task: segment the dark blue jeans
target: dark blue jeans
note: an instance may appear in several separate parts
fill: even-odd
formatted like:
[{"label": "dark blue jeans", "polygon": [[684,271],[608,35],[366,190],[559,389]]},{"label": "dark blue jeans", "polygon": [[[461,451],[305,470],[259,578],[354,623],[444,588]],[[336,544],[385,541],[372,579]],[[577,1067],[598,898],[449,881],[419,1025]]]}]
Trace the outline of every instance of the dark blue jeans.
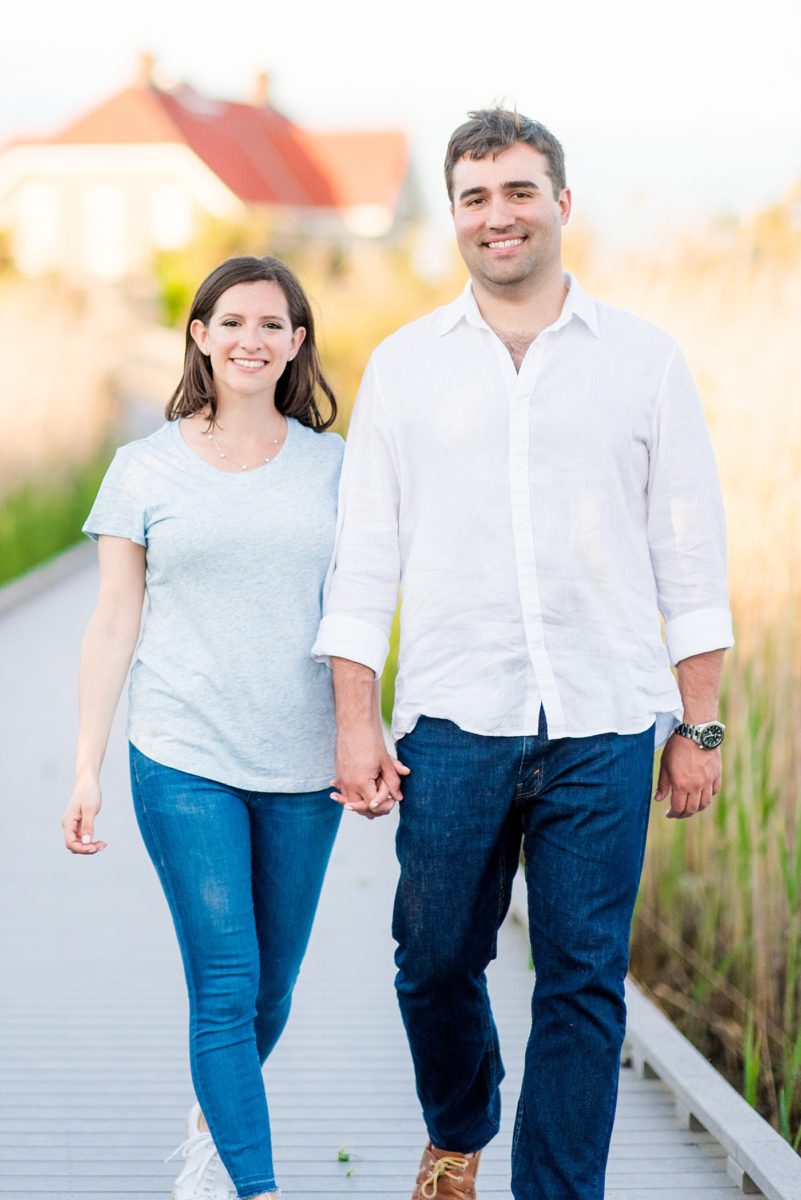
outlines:
[{"label": "dark blue jeans", "polygon": [[414,1062],[418,1092],[431,1142],[439,1148],[469,1153],[485,1146],[498,1131],[503,1068],[484,972],[496,952],[496,933],[507,912],[522,841],[525,858],[531,945],[536,972],[531,1030],[513,1139],[512,1190],[515,1200],[601,1200],[616,1102],[620,1051],[625,1029],[624,980],[627,968],[630,926],[642,865],[651,793],[654,733],[549,740],[543,718],[538,737],[491,737],[466,733],[450,721],[421,717],[414,730],[400,741],[397,753],[412,772],[405,780],[396,845],[401,871],[394,913],[398,996]]},{"label": "dark blue jeans", "polygon": [[252,793],[161,765],[131,746],[130,761],[135,810],[145,844],[161,881],[171,912],[183,960],[190,1001],[190,1060],[195,1091],[219,1154],[242,1198],[276,1189],[267,1105],[261,1067],[275,1045],[288,1019],[292,992],[306,948],[324,876],[342,812],[327,790],[310,794]]}]

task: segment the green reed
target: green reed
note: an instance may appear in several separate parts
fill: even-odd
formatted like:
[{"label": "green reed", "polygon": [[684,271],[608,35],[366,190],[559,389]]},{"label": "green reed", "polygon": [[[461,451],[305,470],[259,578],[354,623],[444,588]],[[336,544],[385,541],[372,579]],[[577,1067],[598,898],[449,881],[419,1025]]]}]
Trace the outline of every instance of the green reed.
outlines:
[{"label": "green reed", "polygon": [[42,475],[5,495],[0,502],[0,584],[12,579],[79,541],[81,537],[81,527],[90,509],[110,457],[110,452],[105,451],[90,462],[66,474]]},{"label": "green reed", "polygon": [[788,617],[783,626],[749,640],[728,655],[721,709],[729,731],[724,747],[724,787],[708,812],[682,823],[667,822],[655,807],[632,944],[632,972],[646,985],[676,1023],[796,1148],[801,1142],[801,847],[801,783],[798,766],[801,735],[801,638],[797,621]]},{"label": "green reed", "polygon": [[[801,772],[801,622],[791,620],[759,636],[750,635],[727,656],[721,710],[729,731],[724,746],[724,788],[707,812],[683,823],[664,820],[664,807],[654,805],[645,872],[636,911],[632,942],[632,970],[679,1027],[797,1150],[801,1144]],[[383,683],[383,711],[389,720],[397,665],[398,619],[396,615]]]}]

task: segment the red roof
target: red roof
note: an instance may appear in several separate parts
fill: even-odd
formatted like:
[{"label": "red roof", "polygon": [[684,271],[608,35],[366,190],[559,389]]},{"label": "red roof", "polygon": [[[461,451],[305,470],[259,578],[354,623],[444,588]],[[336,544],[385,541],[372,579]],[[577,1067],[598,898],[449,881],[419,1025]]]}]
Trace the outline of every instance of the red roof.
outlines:
[{"label": "red roof", "polygon": [[409,148],[406,134],[396,130],[377,130],[366,132],[302,132],[301,136],[306,149],[329,180],[336,206],[344,208],[369,204],[384,205],[394,212],[409,168]]},{"label": "red roof", "polygon": [[41,144],[100,144],[185,143],[245,203],[344,208],[362,204],[381,204],[394,210],[408,166],[408,142],[402,132],[309,133],[298,128],[275,108],[209,99],[186,85],[167,92],[152,85],[126,88],[51,138],[36,139]]},{"label": "red roof", "polygon": [[296,206],[333,206],[335,201],[327,180],[303,148],[299,130],[273,107],[255,107],[240,103],[211,101],[186,87],[173,93],[156,92],[161,104],[186,143],[243,201],[255,203],[269,203]]},{"label": "red roof", "polygon": [[128,87],[81,117],[54,136],[34,139],[41,144],[130,144],[174,142],[180,139],[177,131],[160,102],[161,93],[151,88]]}]

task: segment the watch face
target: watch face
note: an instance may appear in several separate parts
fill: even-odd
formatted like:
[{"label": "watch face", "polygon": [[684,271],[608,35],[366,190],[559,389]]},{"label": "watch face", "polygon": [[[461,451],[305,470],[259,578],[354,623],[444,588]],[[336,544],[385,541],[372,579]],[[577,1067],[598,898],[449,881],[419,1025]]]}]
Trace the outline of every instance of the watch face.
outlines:
[{"label": "watch face", "polygon": [[722,743],[724,732],[723,726],[716,724],[710,724],[700,733],[700,739],[702,746],[706,749],[715,749]]}]

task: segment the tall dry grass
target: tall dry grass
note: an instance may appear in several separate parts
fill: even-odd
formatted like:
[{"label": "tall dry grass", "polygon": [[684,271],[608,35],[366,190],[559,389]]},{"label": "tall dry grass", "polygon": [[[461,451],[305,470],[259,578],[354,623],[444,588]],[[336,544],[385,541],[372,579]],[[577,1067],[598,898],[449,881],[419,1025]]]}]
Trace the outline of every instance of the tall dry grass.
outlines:
[{"label": "tall dry grass", "polygon": [[115,433],[117,402],[115,375],[127,356],[136,321],[117,289],[76,287],[54,278],[32,281],[6,274],[0,281],[0,361],[3,367],[0,388],[0,583],[12,578],[75,542],[108,460]]},{"label": "tall dry grass", "polygon": [[597,294],[666,326],[680,341],[698,382],[716,450],[729,524],[731,590],[740,615],[740,640],[750,644],[753,637],[782,620],[801,590],[801,540],[796,529],[801,506],[801,360],[797,348],[801,315],[801,229],[789,205],[770,210],[739,226],[685,235],[654,251],[611,262],[585,247],[582,277]]},{"label": "tall dry grass", "polygon": [[633,941],[633,968],[675,1020],[797,1147],[801,1141],[801,656],[801,370],[797,348],[801,317],[801,232],[789,206],[779,206],[738,227],[686,236],[655,252],[610,264],[584,247],[584,278],[593,290],[666,326],[680,339],[698,381],[714,441],[729,522],[730,584],[738,644],[726,664],[722,713],[729,729],[724,749],[724,788],[710,812],[687,823],[666,822],[655,812]]},{"label": "tall dry grass", "polygon": [[[790,206],[779,206],[739,225],[691,232],[635,254],[611,256],[582,230],[570,231],[565,259],[589,292],[663,325],[679,339],[697,379],[715,447],[729,523],[730,587],[738,642],[726,664],[722,712],[729,729],[724,748],[725,788],[710,812],[688,823],[666,822],[656,807],[633,937],[632,969],[679,1025],[797,1148],[801,1140],[801,631],[801,371],[796,345],[801,324],[801,231]],[[397,638],[397,623],[384,691],[384,712],[390,711]],[[445,291],[451,296],[463,276],[456,270]]]},{"label": "tall dry grass", "polygon": [[[801,234],[789,208],[778,207],[741,225],[689,233],[648,250],[611,258],[585,231],[570,231],[565,259],[591,294],[631,309],[669,329],[681,343],[696,377],[712,433],[729,520],[730,585],[738,644],[727,661],[722,711],[730,732],[724,747],[725,788],[711,812],[688,823],[665,822],[656,808],[633,938],[633,969],[673,1018],[792,1143],[801,1139],[801,775],[801,539],[797,529],[801,505],[801,372],[795,346],[801,322]],[[383,260],[317,285],[331,365],[347,400],[353,395],[369,349],[393,327],[452,297],[465,276],[459,266],[441,287],[424,289],[395,264]],[[397,621],[382,695],[385,715],[391,709],[397,642]]]},{"label": "tall dry grass", "polygon": [[[801,375],[796,347],[801,320],[801,232],[789,206],[778,206],[747,223],[668,237],[650,250],[612,256],[580,230],[569,231],[566,257],[589,292],[663,324],[678,337],[698,381],[715,445],[729,520],[731,589],[738,643],[727,659],[723,712],[729,731],[724,747],[725,789],[709,812],[687,823],[667,822],[655,811],[633,942],[633,968],[674,1018],[794,1143],[801,1133],[801,782],[801,536]],[[10,480],[42,466],[87,460],[108,427],[112,375],[132,320],[111,295],[81,296],[56,283],[0,287],[0,332],[5,370],[0,405],[0,495]],[[393,328],[452,298],[465,276],[459,266],[438,286],[421,283],[402,248],[388,253],[375,248],[346,260],[320,248],[297,250],[247,242],[250,232],[225,230],[161,266],[174,321],[202,276],[229,253],[279,251],[296,267],[316,304],[325,366],[340,395],[343,432],[363,368],[373,346]],[[391,702],[392,669],[386,674],[385,703]]]},{"label": "tall dry grass", "polygon": [[78,289],[56,279],[32,281],[7,276],[0,284],[0,353],[3,365],[0,398],[0,497],[24,483],[61,475],[67,477],[96,454],[107,435],[114,404],[111,376],[124,351],[131,319],[115,289]]}]

